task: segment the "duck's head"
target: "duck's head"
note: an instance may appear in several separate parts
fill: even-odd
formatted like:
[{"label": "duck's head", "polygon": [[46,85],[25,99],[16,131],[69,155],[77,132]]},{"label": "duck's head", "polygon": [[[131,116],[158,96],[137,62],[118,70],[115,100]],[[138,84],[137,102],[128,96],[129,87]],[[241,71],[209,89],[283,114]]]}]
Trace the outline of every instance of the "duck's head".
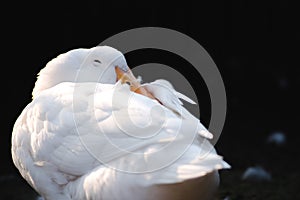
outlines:
[{"label": "duck's head", "polygon": [[34,98],[42,91],[63,82],[94,82],[114,84],[119,80],[123,83],[129,84],[132,91],[146,95],[152,98],[150,94],[143,88],[141,88],[139,83],[133,75],[127,64],[125,57],[120,51],[108,46],[99,46],[89,49],[76,49],[60,55],[47,63],[46,67],[41,70],[32,93]]}]

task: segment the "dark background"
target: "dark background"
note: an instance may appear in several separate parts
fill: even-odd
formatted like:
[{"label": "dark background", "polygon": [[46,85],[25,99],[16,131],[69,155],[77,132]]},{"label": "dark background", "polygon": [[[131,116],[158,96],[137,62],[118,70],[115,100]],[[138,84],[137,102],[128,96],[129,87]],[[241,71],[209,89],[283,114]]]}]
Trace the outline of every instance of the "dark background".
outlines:
[{"label": "dark background", "polygon": [[[1,144],[0,189],[3,199],[28,199],[35,195],[19,176],[11,161],[10,146],[11,134],[14,122],[22,110],[31,100],[31,92],[38,72],[51,59],[59,54],[75,48],[84,47],[89,48],[97,45],[106,38],[125,30],[147,26],[157,26],[177,30],[191,37],[202,45],[211,56],[219,68],[225,84],[228,100],[228,109],[226,123],[221,137],[216,146],[219,153],[232,165],[232,170],[221,171],[221,183],[217,198],[244,199],[300,199],[297,189],[300,185],[299,160],[299,133],[298,129],[299,117],[298,97],[299,87],[299,64],[298,60],[300,35],[298,7],[287,1],[236,1],[231,1],[175,2],[145,1],[87,1],[64,3],[46,3],[34,4],[13,2],[2,9],[9,11],[2,17],[3,49],[4,50],[1,81],[2,91],[1,126]],[[210,115],[210,103],[207,89],[199,74],[196,74],[185,60],[168,52],[148,49],[129,53],[126,57],[130,66],[151,62],[159,62],[173,67],[184,74],[190,81],[197,93],[201,111],[201,119],[207,126]],[[270,182],[254,182],[241,180],[241,176],[247,167],[259,165],[266,169],[273,176]],[[266,139],[270,134],[277,131],[282,132],[288,138],[284,146],[268,145]],[[187,67],[190,71],[182,69],[183,65]]]}]

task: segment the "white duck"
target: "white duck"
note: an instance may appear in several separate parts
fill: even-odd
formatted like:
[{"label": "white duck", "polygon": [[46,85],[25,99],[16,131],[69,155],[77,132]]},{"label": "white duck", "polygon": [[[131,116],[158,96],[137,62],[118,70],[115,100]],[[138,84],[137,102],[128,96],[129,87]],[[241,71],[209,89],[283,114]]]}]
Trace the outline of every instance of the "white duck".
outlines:
[{"label": "white duck", "polygon": [[175,91],[169,82],[161,80],[140,87],[139,83],[133,76],[122,53],[113,48],[106,46],[99,46],[89,49],[76,49],[60,55],[51,61],[40,72],[33,91],[33,100],[23,111],[15,123],[12,135],[12,156],[14,163],[23,177],[44,199],[51,200],[90,199],[111,200],[182,199],[210,199],[220,182],[217,170],[230,167],[215,151],[213,147],[206,138],[213,137],[198,120],[182,107],[180,98],[193,103],[189,98]]}]

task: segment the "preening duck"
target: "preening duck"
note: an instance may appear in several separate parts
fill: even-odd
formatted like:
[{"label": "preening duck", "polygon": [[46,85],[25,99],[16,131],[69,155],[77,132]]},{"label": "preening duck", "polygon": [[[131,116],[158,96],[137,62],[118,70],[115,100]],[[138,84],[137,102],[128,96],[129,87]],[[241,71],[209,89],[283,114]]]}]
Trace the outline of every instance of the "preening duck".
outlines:
[{"label": "preening duck", "polygon": [[214,137],[199,121],[183,107],[182,100],[195,103],[186,96],[176,91],[167,80],[159,80],[141,85],[131,72],[122,53],[114,48],[106,46],[98,46],[90,49],[76,49],[60,55],[49,62],[40,72],[34,88],[32,102],[27,105],[15,123],[12,135],[12,157],[15,165],[25,180],[46,200],[68,200],[75,199],[120,200],[129,199],[133,200],[172,199],[210,199],[218,186],[219,182],[218,170],[230,167],[218,154],[208,140]]}]

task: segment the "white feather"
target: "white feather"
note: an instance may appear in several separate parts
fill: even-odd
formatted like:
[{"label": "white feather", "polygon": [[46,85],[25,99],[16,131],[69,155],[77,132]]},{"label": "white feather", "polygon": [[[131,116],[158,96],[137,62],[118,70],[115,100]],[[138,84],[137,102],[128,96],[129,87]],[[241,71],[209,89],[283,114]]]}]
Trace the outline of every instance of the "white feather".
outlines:
[{"label": "white feather", "polygon": [[[182,99],[192,104],[196,104],[195,102],[186,96],[176,91],[173,87],[171,83],[167,81],[162,79],[159,79],[153,82],[141,85],[143,86],[156,98],[160,101],[163,105],[172,110],[176,113],[184,117],[191,115],[182,105],[184,104],[179,100]],[[198,132],[200,135],[209,139],[213,139],[213,136],[199,121],[198,126]]]}]

